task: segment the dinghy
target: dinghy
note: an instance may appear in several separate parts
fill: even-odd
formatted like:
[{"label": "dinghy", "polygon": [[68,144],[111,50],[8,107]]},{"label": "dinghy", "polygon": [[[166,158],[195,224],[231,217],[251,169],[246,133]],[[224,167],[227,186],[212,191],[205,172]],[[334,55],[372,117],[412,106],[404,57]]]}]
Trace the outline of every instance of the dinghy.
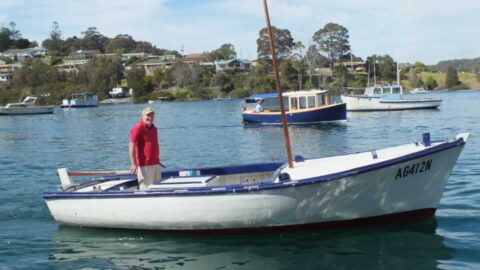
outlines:
[{"label": "dinghy", "polygon": [[135,229],[187,231],[227,231],[272,230],[346,225],[407,222],[421,220],[432,216],[437,208],[449,176],[470,134],[460,134],[450,139],[430,143],[427,133],[423,141],[384,149],[347,155],[313,159],[296,158],[291,169],[286,163],[268,163],[168,171],[164,172],[162,181],[150,186],[148,190],[138,190],[138,181],[134,175],[124,174],[107,175],[88,182],[77,184],[72,181],[70,175],[80,175],[63,169],[58,170],[62,185],[58,191],[45,192],[43,196],[53,217],[58,223],[78,226]]}]

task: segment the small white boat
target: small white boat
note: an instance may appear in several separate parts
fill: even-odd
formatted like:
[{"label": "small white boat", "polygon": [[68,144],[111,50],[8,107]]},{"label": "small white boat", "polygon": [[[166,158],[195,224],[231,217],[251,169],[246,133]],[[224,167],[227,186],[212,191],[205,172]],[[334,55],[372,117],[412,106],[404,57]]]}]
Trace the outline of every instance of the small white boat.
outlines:
[{"label": "small white boat", "polygon": [[342,101],[346,103],[348,111],[377,111],[398,110],[421,109],[437,109],[441,104],[443,99],[433,98],[421,98],[405,95],[403,93],[402,86],[397,84],[398,85],[379,85],[372,87],[367,87],[363,95],[342,95],[341,97]]},{"label": "small white boat", "polygon": [[138,183],[134,175],[112,175],[79,184],[74,183],[66,169],[58,170],[62,186],[58,191],[45,192],[43,196],[53,217],[58,223],[79,226],[154,230],[234,232],[239,231],[260,231],[296,228],[327,227],[343,225],[404,223],[425,219],[434,215],[451,172],[470,134],[460,134],[453,138],[435,142],[431,142],[428,132],[423,137],[423,141],[379,150],[340,156],[312,159],[297,157],[292,168],[283,163],[264,163],[212,168],[199,168],[177,171],[165,171],[163,180],[150,186],[148,190],[138,190]]},{"label": "small white boat", "polygon": [[93,93],[76,93],[72,95],[70,99],[63,99],[62,104],[60,107],[65,108],[70,108],[91,107],[97,107],[98,105],[98,95]]},{"label": "small white boat", "polygon": [[415,94],[420,94],[429,93],[432,91],[426,90],[422,87],[420,88],[415,88],[410,91],[410,93]]},{"label": "small white boat", "polygon": [[18,115],[39,114],[48,114],[54,112],[54,106],[43,106],[35,105],[37,98],[32,96],[27,96],[22,102],[18,103],[9,103],[5,106],[0,108],[0,115]]}]

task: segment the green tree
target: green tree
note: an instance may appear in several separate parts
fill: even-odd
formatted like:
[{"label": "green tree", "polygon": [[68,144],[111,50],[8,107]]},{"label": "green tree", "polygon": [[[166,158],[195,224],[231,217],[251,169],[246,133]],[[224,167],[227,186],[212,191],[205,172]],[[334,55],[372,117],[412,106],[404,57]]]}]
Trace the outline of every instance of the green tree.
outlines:
[{"label": "green tree", "polygon": [[428,71],[428,67],[423,63],[419,61],[415,62],[413,67],[417,73]]},{"label": "green tree", "polygon": [[343,65],[336,65],[333,71],[334,77],[335,79],[334,84],[336,87],[337,93],[340,93],[343,88],[347,86],[347,82],[348,68]]},{"label": "green tree", "polygon": [[136,48],[137,45],[134,39],[130,36],[126,34],[122,35],[118,35],[112,39],[107,40],[106,53],[116,53],[120,54],[125,53],[132,51]]},{"label": "green tree", "polygon": [[233,90],[234,86],[231,79],[231,76],[230,76],[223,72],[220,72],[213,75],[211,82],[213,86],[219,91],[227,93]]},{"label": "green tree", "polygon": [[98,50],[102,52],[105,52],[105,44],[107,43],[108,39],[108,38],[104,36],[100,33],[98,32],[96,27],[89,27],[86,31],[82,32],[83,37],[80,44],[81,45],[81,49],[86,50]]},{"label": "green tree", "polygon": [[458,75],[456,68],[452,65],[448,65],[446,73],[445,87],[448,89],[452,88],[456,86],[460,85],[460,83]]},{"label": "green tree", "polygon": [[233,45],[229,43],[219,46],[221,47],[211,52],[210,55],[211,60],[226,60],[233,59],[235,58],[237,54]]},{"label": "green tree", "polygon": [[331,70],[340,57],[350,51],[349,38],[348,30],[344,26],[334,23],[328,23],[321,29],[314,33],[312,38],[317,44],[320,51],[325,53],[329,61],[330,66]]},{"label": "green tree", "polygon": [[[293,39],[289,30],[287,29],[281,29],[271,26],[275,48],[276,53],[279,60],[283,59],[289,56],[290,52],[294,45]],[[265,27],[259,31],[259,37],[257,40],[257,53],[259,59],[271,59],[271,54],[269,40],[269,36]]]},{"label": "green tree", "polygon": [[377,58],[378,67],[377,71],[379,75],[380,78],[387,81],[392,81],[396,80],[396,63],[391,56],[387,55],[382,56]]},{"label": "green tree", "polygon": [[[82,84],[86,84],[89,90],[97,92],[101,98],[107,96],[109,91],[118,84],[123,76],[123,66],[120,57],[107,57],[97,56],[92,58],[88,63],[84,65],[80,71],[79,77]],[[142,79],[143,82],[143,76]]]},{"label": "green tree", "polygon": [[41,86],[47,84],[52,84],[64,81],[64,79],[56,67],[51,66],[38,59],[34,59],[25,62],[23,66],[18,70],[13,73],[12,86],[17,89],[26,88],[32,88],[32,94],[36,94],[36,90]]},{"label": "green tree", "polygon": [[50,33],[50,37],[42,42],[42,46],[48,50],[50,55],[57,56],[62,56],[66,55],[65,47],[65,43],[63,39],[62,38],[62,33],[60,30],[58,22],[54,21],[56,22],[53,22],[52,30]]},{"label": "green tree", "polygon": [[148,94],[148,90],[145,86],[145,80],[144,82],[145,75],[145,71],[142,67],[134,66],[133,68],[129,70],[126,77],[128,84],[129,87],[133,89],[133,96],[136,101],[140,101],[140,98],[145,95]]},{"label": "green tree", "polygon": [[424,85],[424,83],[420,77],[418,76],[416,71],[415,68],[411,67],[408,74],[409,81],[410,85],[412,88],[416,88],[423,87]]},{"label": "green tree", "polygon": [[437,86],[438,88],[438,84],[437,82],[432,76],[428,76],[425,81],[424,83],[424,87],[428,90],[432,90],[436,88]]},{"label": "green tree", "polygon": [[283,88],[288,89],[297,89],[298,87],[298,76],[297,71],[294,66],[291,59],[286,59],[280,63],[279,69],[281,76],[281,84]]},{"label": "green tree", "polygon": [[302,42],[298,41],[300,42],[296,42],[294,47],[292,51],[292,56],[291,54],[290,59],[292,63],[293,68],[297,71],[297,78],[298,86],[293,89],[303,90],[303,77],[305,70],[307,66],[305,59],[305,53],[306,55],[305,47],[302,43]]}]

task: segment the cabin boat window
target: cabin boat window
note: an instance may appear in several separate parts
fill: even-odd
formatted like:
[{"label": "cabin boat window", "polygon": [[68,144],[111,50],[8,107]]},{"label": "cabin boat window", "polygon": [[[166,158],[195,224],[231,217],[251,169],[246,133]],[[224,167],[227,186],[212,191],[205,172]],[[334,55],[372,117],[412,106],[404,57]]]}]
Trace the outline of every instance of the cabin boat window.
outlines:
[{"label": "cabin boat window", "polygon": [[297,98],[290,98],[291,111],[292,110],[296,110],[298,107],[298,103]]},{"label": "cabin boat window", "polygon": [[315,100],[315,96],[308,96],[308,108],[312,108],[316,107]]},{"label": "cabin boat window", "polygon": [[397,94],[401,93],[400,88],[401,87],[393,87],[393,93]]},{"label": "cabin boat window", "polygon": [[325,100],[323,95],[318,95],[318,106],[326,105],[325,104]]},{"label": "cabin boat window", "polygon": [[379,87],[375,87],[373,93],[374,94],[378,95],[381,94],[382,94],[382,89]]},{"label": "cabin boat window", "polygon": [[300,110],[301,109],[306,109],[307,107],[307,102],[306,97],[299,97]]}]

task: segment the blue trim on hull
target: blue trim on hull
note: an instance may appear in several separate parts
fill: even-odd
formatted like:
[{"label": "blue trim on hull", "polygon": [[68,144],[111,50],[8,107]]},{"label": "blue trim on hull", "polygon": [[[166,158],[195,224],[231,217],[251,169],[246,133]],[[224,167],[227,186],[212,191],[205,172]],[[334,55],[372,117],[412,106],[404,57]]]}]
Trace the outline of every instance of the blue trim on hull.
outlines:
[{"label": "blue trim on hull", "polygon": [[[116,198],[123,197],[130,198],[156,196],[180,196],[203,195],[215,195],[219,194],[248,192],[284,188],[313,184],[335,180],[360,174],[394,165],[446,150],[464,145],[463,137],[452,142],[446,142],[430,148],[414,153],[390,160],[374,164],[356,168],[336,173],[289,182],[276,183],[268,182],[263,182],[256,184],[236,185],[190,188],[180,192],[173,189],[138,191],[117,191],[95,192],[43,192],[43,198],[47,200],[64,199],[112,198]],[[217,171],[221,173],[228,171],[227,175],[233,172],[239,173],[259,172],[253,169],[259,166],[264,169],[269,168],[275,169],[280,167],[282,163],[266,163],[264,164],[259,164],[235,166],[220,168],[201,169],[202,173],[212,172]]]},{"label": "blue trim on hull", "polygon": [[[333,121],[337,121],[346,120],[347,116],[346,103],[342,103],[338,104],[335,104],[331,106],[314,110],[307,111],[293,112],[285,112],[288,124],[303,123],[326,122]],[[243,123],[262,123],[281,124],[281,116],[280,112],[274,114],[270,113],[242,113]]]}]

